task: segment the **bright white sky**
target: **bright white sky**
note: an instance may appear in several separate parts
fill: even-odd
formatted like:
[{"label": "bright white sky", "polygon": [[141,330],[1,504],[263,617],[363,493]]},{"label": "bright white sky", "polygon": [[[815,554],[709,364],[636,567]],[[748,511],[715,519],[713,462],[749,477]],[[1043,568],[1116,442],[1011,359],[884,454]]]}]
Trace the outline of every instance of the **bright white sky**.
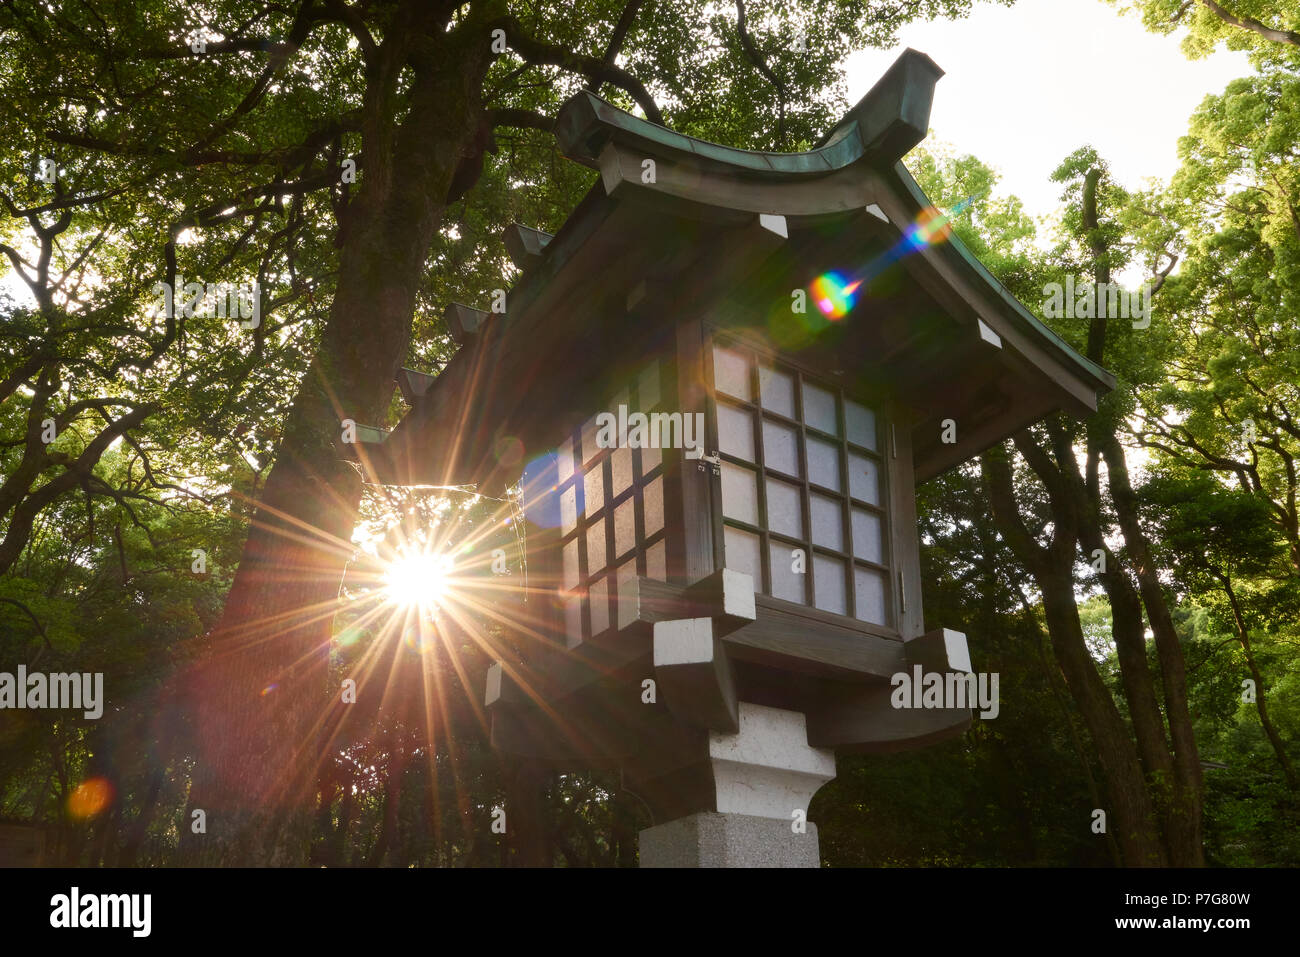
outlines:
[{"label": "bright white sky", "polygon": [[937,85],[931,119],[933,135],[962,152],[974,155],[1003,175],[996,192],[1017,195],[1033,217],[1051,213],[1059,204],[1059,187],[1048,178],[1061,160],[1082,145],[1092,144],[1109,163],[1120,184],[1137,189],[1151,176],[1167,180],[1178,167],[1177,145],[1191,114],[1207,94],[1221,92],[1230,80],[1253,72],[1244,53],[1221,51],[1206,59],[1190,61],[1182,54],[1179,35],[1160,36],[1147,31],[1136,14],[1125,14],[1102,0],[1019,0],[1011,8],[980,4],[966,20],[915,23],[903,29],[895,50],[864,50],[848,59],[849,102],[858,101],[906,46],[927,54],[946,72]]}]

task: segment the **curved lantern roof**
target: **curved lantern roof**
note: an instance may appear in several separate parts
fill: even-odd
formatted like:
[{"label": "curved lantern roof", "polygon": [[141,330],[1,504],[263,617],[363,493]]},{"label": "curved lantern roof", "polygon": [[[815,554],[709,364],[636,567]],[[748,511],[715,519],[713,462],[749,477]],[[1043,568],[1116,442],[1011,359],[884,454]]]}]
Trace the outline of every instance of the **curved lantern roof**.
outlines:
[{"label": "curved lantern roof", "polygon": [[[567,101],[556,120],[555,135],[565,157],[599,171],[600,179],[555,236],[516,228],[506,243],[523,274],[510,291],[506,315],[449,309],[452,333],[463,346],[436,379],[405,390],[414,409],[372,458],[382,479],[401,484],[485,483],[494,487],[513,478],[499,469],[500,436],[527,434],[529,423],[565,414],[567,396],[548,397],[558,363],[575,382],[597,381],[613,356],[658,340],[684,310],[745,311],[722,302],[730,290],[750,290],[751,301],[775,301],[835,264],[836,255],[897,246],[932,205],[900,160],[926,135],[934,87],[943,72],[925,55],[908,49],[816,148],[802,153],[755,152],[704,142],[639,118],[584,90]],[[812,351],[830,365],[862,365],[912,407],[917,481],[932,477],[1057,409],[1086,415],[1116,382],[1109,373],[1071,348],[1001,285],[955,234],[944,242],[918,246],[894,264],[907,278],[905,294],[894,299],[875,326],[863,321],[828,330]],[[947,409],[965,414],[961,441],[945,445],[938,438]]]}]

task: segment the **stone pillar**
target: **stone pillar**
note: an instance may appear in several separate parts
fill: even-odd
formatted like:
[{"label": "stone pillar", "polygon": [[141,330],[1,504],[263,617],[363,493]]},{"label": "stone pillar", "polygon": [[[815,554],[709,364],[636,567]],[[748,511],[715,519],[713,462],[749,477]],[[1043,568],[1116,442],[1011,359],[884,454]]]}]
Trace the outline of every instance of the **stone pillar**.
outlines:
[{"label": "stone pillar", "polygon": [[806,819],[812,795],[836,774],[834,752],[808,746],[805,714],[742,702],[738,702],[738,733],[708,731],[708,758],[701,770],[707,771],[710,808],[643,830],[640,835],[640,865],[644,867],[819,867],[820,861],[816,826]]}]

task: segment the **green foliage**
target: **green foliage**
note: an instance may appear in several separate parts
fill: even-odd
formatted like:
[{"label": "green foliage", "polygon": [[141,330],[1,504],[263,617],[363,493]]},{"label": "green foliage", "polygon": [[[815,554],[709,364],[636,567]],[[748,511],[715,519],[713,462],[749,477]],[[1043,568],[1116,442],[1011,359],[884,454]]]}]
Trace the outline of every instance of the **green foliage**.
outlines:
[{"label": "green foliage", "polygon": [[1136,8],[1146,26],[1154,32],[1167,34],[1179,30],[1186,30],[1182,43],[1185,53],[1192,58],[1206,56],[1221,46],[1234,50],[1251,51],[1254,61],[1264,63],[1289,59],[1295,64],[1300,37],[1300,5],[1293,0],[1233,0],[1223,3],[1187,2],[1177,0],[1109,0],[1114,4]]}]

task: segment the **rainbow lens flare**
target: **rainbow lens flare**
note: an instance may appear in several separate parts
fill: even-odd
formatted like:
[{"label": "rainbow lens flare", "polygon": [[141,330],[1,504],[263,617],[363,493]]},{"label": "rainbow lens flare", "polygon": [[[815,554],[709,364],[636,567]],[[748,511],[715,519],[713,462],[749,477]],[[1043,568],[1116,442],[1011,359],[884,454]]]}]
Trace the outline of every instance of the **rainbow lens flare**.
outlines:
[{"label": "rainbow lens flare", "polygon": [[972,205],[979,196],[974,194],[946,211],[932,205],[923,211],[892,247],[882,252],[864,266],[854,271],[855,278],[851,281],[841,273],[832,271],[822,274],[810,284],[813,300],[824,316],[833,321],[843,318],[854,308],[860,289],[907,255],[946,241],[952,236],[952,220]]},{"label": "rainbow lens flare", "polygon": [[909,243],[915,248],[921,247],[946,241],[950,236],[952,231],[951,222],[951,214],[947,214],[934,207],[930,207],[921,214],[908,233]]},{"label": "rainbow lens flare", "polygon": [[971,196],[955,204],[951,209],[946,211],[934,206],[929,207],[921,213],[906,235],[907,242],[914,250],[947,241],[952,235],[952,220],[969,208],[977,197]]},{"label": "rainbow lens flare", "polygon": [[835,272],[828,272],[816,278],[811,285],[813,300],[824,315],[833,320],[842,318],[852,309],[856,301],[856,294],[861,284],[861,280],[846,282],[843,276]]}]

